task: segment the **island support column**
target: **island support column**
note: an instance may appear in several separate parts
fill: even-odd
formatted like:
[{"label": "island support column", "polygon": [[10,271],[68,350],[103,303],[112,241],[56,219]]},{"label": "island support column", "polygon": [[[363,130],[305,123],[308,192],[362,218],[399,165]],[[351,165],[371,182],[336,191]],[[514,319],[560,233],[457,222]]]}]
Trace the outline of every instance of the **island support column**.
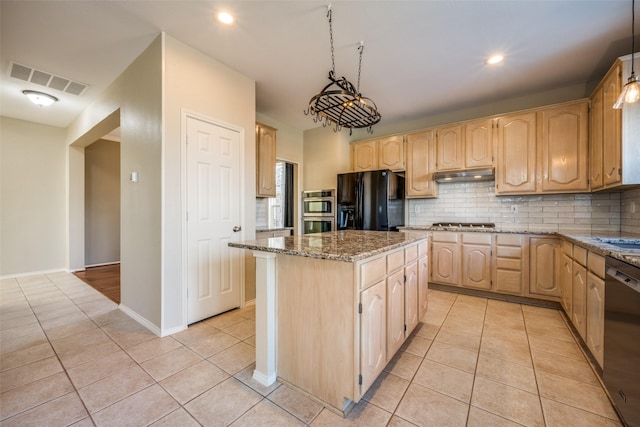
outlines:
[{"label": "island support column", "polygon": [[276,254],[271,252],[253,251],[253,255],[256,259],[256,367],[253,373],[253,378],[264,386],[269,386],[275,382],[277,377],[276,366],[276,273]]}]

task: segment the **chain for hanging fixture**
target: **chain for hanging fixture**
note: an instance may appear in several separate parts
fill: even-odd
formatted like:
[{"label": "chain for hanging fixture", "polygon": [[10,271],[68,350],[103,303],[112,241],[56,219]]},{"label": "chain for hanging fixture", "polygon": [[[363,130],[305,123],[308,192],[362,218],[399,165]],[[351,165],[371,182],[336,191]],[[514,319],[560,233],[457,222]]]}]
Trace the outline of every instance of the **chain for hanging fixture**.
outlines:
[{"label": "chain for hanging fixture", "polygon": [[305,115],[312,115],[314,122],[320,123],[324,126],[333,125],[336,132],[344,128],[350,129],[350,135],[353,128],[367,128],[367,133],[373,133],[372,126],[381,120],[381,116],[372,100],[361,95],[360,90],[360,82],[364,42],[360,42],[358,47],[359,55],[358,75],[357,86],[355,86],[344,77],[336,78],[335,67],[335,54],[333,42],[332,13],[332,6],[328,5],[327,17],[329,22],[330,43],[332,67],[328,76],[330,83],[323,88],[321,92],[311,98],[308,108],[304,111]]}]

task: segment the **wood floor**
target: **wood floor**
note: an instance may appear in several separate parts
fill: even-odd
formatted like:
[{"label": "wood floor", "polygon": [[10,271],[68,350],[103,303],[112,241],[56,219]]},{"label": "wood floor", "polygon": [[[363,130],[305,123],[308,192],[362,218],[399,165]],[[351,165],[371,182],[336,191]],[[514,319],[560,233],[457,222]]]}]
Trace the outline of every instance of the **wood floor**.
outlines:
[{"label": "wood floor", "polygon": [[103,266],[89,267],[84,271],[80,271],[73,273],[79,278],[94,288],[113,301],[118,304],[120,303],[120,264],[111,264]]}]

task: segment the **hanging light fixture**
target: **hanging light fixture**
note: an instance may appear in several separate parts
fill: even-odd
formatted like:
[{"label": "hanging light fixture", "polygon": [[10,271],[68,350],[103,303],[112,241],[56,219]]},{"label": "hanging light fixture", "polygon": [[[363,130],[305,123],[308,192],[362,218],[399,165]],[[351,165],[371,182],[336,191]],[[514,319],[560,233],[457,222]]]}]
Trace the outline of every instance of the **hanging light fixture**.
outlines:
[{"label": "hanging light fixture", "polygon": [[634,23],[635,25],[635,0],[632,0],[632,41],[631,64],[631,74],[621,93],[613,107],[615,109],[620,109],[625,105],[634,103],[640,100],[640,81],[634,72],[635,32]]},{"label": "hanging light fixture", "polygon": [[333,125],[335,133],[344,128],[349,128],[351,133],[353,128],[367,128],[367,133],[373,133],[372,126],[381,120],[381,116],[372,100],[361,95],[359,88],[364,43],[360,42],[358,49],[359,53],[358,82],[356,87],[344,77],[336,78],[335,71],[335,59],[333,43],[332,20],[332,7],[328,4],[328,13],[332,67],[328,77],[330,81],[319,93],[311,98],[308,108],[304,111],[305,115],[312,115],[315,123],[321,122],[324,126]]}]

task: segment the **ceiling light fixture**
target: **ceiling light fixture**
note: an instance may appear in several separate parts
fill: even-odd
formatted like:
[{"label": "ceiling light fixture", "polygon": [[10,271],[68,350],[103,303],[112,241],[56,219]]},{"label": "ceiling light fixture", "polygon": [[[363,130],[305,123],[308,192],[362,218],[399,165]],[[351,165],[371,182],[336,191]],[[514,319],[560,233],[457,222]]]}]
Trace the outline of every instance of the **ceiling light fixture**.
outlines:
[{"label": "ceiling light fixture", "polygon": [[58,101],[58,98],[55,97],[46,93],[41,92],[32,90],[23,90],[22,93],[27,96],[27,98],[35,104],[41,107],[49,106]]},{"label": "ceiling light fixture", "polygon": [[348,128],[352,134],[352,128],[367,128],[367,133],[373,133],[372,126],[381,120],[381,116],[374,102],[360,93],[360,79],[364,42],[361,41],[358,47],[359,55],[358,78],[357,86],[355,86],[344,77],[337,79],[335,73],[335,63],[332,26],[332,7],[328,5],[328,13],[332,67],[328,77],[330,81],[319,93],[311,98],[308,108],[304,111],[305,115],[312,115],[315,123],[321,122],[323,126],[334,124],[334,131],[338,132],[343,128]]},{"label": "ceiling light fixture", "polygon": [[504,60],[504,56],[499,54],[496,54],[486,59],[485,62],[488,65],[494,65],[500,63]]},{"label": "ceiling light fixture", "polygon": [[634,25],[635,23],[635,0],[632,0],[632,40],[631,63],[631,74],[623,88],[621,93],[617,100],[613,106],[614,109],[621,109],[623,106],[637,102],[640,98],[640,82],[634,71],[635,31]]},{"label": "ceiling light fixture", "polygon": [[222,23],[228,25],[232,24],[234,20],[233,16],[230,13],[226,12],[221,12],[217,14],[217,19]]}]

